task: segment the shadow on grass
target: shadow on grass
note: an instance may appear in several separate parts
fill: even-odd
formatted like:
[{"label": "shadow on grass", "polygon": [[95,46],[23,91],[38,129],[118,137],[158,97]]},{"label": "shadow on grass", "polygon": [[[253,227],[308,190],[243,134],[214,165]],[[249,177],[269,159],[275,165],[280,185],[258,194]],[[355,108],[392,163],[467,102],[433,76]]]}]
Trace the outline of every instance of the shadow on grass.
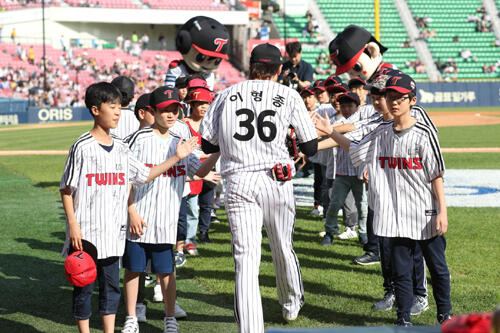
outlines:
[{"label": "shadow on grass", "polygon": [[33,327],[29,325],[20,323],[18,322],[9,320],[4,318],[0,318],[0,328],[1,326],[3,332],[12,332],[33,333],[41,333],[44,331],[40,331]]},{"label": "shadow on grass", "polygon": [[39,182],[34,184],[34,186],[43,188],[47,188],[54,187],[59,188],[60,184],[61,183],[57,181],[53,181],[51,182]]},{"label": "shadow on grass", "polygon": [[[63,262],[32,257],[24,255],[8,254],[0,254],[0,270],[5,277],[0,277],[0,288],[3,298],[11,301],[2,303],[3,313],[25,313],[29,316],[43,318],[52,322],[72,326],[76,325],[72,316],[72,288],[65,278]],[[15,328],[21,323],[10,321],[0,325],[5,332],[25,332]],[[90,324],[92,328],[101,328],[99,316],[93,315]],[[93,297],[95,302],[98,297]]]},{"label": "shadow on grass", "polygon": [[37,239],[21,238],[17,238],[14,240],[21,243],[25,243],[32,249],[40,250],[53,251],[60,254],[63,247],[63,243],[61,242],[44,242]]}]

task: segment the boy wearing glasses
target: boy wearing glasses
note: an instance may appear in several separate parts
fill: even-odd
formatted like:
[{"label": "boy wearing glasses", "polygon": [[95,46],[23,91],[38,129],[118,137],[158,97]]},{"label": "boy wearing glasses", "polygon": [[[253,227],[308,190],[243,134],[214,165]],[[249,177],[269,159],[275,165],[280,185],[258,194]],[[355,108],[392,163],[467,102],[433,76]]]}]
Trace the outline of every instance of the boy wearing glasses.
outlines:
[{"label": "boy wearing glasses", "polygon": [[[416,102],[416,84],[408,75],[400,74],[389,79],[384,88],[387,106],[394,117],[393,121],[383,123],[360,141],[351,141],[334,131],[329,135],[349,152],[354,166],[367,165],[374,213],[374,231],[376,235],[391,238],[391,255],[392,275],[397,307],[397,326],[411,326],[410,311],[413,299],[412,274],[412,255],[419,244],[431,275],[434,296],[437,307],[437,321],[441,324],[451,317],[450,278],[445,256],[446,241],[444,235],[448,229],[447,211],[444,192],[443,177],[445,167],[436,133],[429,127],[411,116],[410,109]],[[327,121],[319,119],[316,124],[319,130],[328,131],[329,127]]]}]

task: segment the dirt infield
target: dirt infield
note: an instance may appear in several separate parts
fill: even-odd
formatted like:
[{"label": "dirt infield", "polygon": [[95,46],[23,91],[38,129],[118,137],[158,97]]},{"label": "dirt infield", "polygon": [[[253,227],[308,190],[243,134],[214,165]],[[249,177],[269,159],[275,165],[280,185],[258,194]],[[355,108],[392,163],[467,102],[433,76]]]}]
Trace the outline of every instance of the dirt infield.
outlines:
[{"label": "dirt infield", "polygon": [[437,127],[467,126],[487,125],[500,124],[500,111],[488,111],[476,112],[430,112],[429,114],[432,120]]}]

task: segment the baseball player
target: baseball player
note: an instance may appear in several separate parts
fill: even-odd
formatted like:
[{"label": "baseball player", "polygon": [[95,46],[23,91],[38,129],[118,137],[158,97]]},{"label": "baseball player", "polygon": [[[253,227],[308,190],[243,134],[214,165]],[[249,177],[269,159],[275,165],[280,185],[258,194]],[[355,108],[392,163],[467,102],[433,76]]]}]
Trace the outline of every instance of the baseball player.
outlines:
[{"label": "baseball player", "polygon": [[[175,155],[153,167],[148,168],[134,157],[127,145],[109,134],[110,129],[117,126],[120,116],[121,93],[113,84],[102,82],[88,86],[85,96],[85,103],[94,118],[94,127],[88,132],[79,137],[70,149],[60,184],[61,197],[67,220],[66,227],[66,239],[62,254],[67,256],[68,250],[82,250],[82,239],[92,243],[98,251],[97,261],[100,296],[99,309],[102,317],[104,332],[114,332],[115,315],[119,304],[120,295],[119,280],[119,258],[124,252],[127,217],[127,201],[129,193],[129,184],[142,184],[151,182],[193,151],[196,145],[196,139],[177,145]],[[73,314],[80,332],[89,332],[89,319],[91,315],[91,298],[94,287],[94,283],[84,287],[75,287],[73,294]]]},{"label": "baseball player", "polygon": [[[354,165],[367,164],[370,177],[370,187],[373,192],[372,200],[374,215],[374,231],[376,235],[391,238],[391,257],[392,275],[396,298],[397,310],[397,326],[411,326],[410,312],[413,300],[412,273],[412,256],[417,244],[421,246],[423,254],[431,276],[434,296],[437,307],[437,321],[441,324],[451,317],[450,278],[445,256],[446,241],[444,237],[448,227],[447,212],[444,193],[443,176],[445,168],[436,133],[432,129],[411,116],[410,109],[416,102],[416,84],[408,75],[400,74],[389,79],[385,86],[387,106],[394,117],[393,121],[383,123],[359,142],[351,141],[334,131],[330,134],[345,150],[349,151]],[[328,130],[329,126],[326,121],[321,121],[321,129]]]},{"label": "baseball player", "polygon": [[[160,177],[149,184],[141,186],[133,186],[132,193],[133,205],[129,205],[129,225],[123,263],[125,269],[124,282],[126,293],[127,316],[122,333],[134,333],[139,331],[138,323],[135,311],[140,273],[145,270],[147,260],[151,260],[151,271],[160,276],[161,285],[165,302],[164,332],[178,332],[177,325],[174,315],[176,285],[174,271],[173,245],[176,241],[177,222],[179,214],[179,210],[186,177],[194,178],[194,174],[200,177],[205,177],[213,167],[219,155],[215,153],[203,166],[197,156],[192,153],[171,167]],[[182,106],[176,90],[166,87],[160,87],[151,93],[150,104],[154,110],[155,122],[151,127],[147,127],[137,132],[130,138],[129,145],[133,154],[148,167],[156,166],[166,156],[173,156],[179,139],[169,134],[169,128],[175,124],[177,116]]]},{"label": "baseball player", "polygon": [[258,280],[261,252],[262,226],[263,222],[268,234],[275,268],[278,297],[285,321],[295,320],[304,302],[304,294],[299,264],[293,248],[292,240],[295,217],[295,204],[291,179],[295,171],[285,144],[286,133],[290,125],[294,127],[301,151],[309,156],[317,152],[317,134],[298,92],[275,81],[281,70],[282,57],[278,48],[267,43],[253,48],[250,60],[250,79],[228,88],[218,94],[211,105],[201,125],[202,147],[205,153],[221,151],[221,174],[227,181],[225,205],[232,235],[232,247],[236,274],[235,297],[235,316],[240,332],[264,333],[264,322]]},{"label": "baseball player", "polygon": [[134,83],[130,78],[123,76],[119,76],[113,79],[111,83],[118,88],[122,95],[121,105],[122,109],[120,120],[117,127],[110,130],[111,134],[121,139],[125,139],[126,137],[139,129],[139,122],[135,116],[133,111],[129,109],[129,106],[134,97],[134,91],[135,87]]}]

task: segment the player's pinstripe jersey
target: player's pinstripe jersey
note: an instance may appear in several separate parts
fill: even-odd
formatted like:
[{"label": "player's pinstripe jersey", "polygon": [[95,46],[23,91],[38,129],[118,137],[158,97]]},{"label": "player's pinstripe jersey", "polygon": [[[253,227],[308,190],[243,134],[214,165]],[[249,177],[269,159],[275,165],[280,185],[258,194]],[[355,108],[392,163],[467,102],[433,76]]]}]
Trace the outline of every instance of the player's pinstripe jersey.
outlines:
[{"label": "player's pinstripe jersey", "polygon": [[[202,163],[194,154],[190,155],[173,166],[163,174],[148,184],[133,186],[133,197],[136,209],[139,215],[146,221],[147,225],[144,229],[144,234],[140,237],[131,235],[127,227],[127,239],[134,242],[157,244],[175,244],[177,235],[177,223],[179,215],[180,203],[185,185],[186,176],[193,177]],[[148,167],[159,164],[175,154],[179,138],[170,135],[165,138],[159,136],[150,128],[145,128],[136,132],[129,140],[130,148],[135,156]]]},{"label": "player's pinstripe jersey", "polygon": [[[70,186],[72,192],[73,202],[76,219],[81,229],[82,238],[94,244],[98,251],[98,259],[122,255],[124,251],[127,225],[127,205],[129,193],[129,184],[143,184],[147,180],[150,170],[137,160],[126,144],[118,139],[113,139],[113,148],[108,153],[87,131],[74,143],[70,149],[60,184],[60,190]],[[67,227],[66,243],[62,254],[67,254],[67,249],[70,245]]]},{"label": "player's pinstripe jersey", "polygon": [[120,118],[116,128],[114,129],[110,129],[110,133],[117,137],[121,139],[125,139],[125,138],[139,129],[140,124],[135,116],[133,111],[127,108],[122,108]]},{"label": "player's pinstripe jersey", "polygon": [[226,89],[217,95],[208,110],[201,124],[200,132],[203,138],[213,144],[220,146],[222,167],[221,174],[225,175],[240,171],[255,171],[266,170],[278,163],[294,165],[289,156],[285,143],[286,132],[290,125],[294,127],[299,142],[308,142],[318,137],[303,101],[298,93],[294,90],[278,83],[266,80],[247,80]]},{"label": "player's pinstripe jersey", "polygon": [[[195,73],[195,72],[189,70],[184,62],[179,61],[177,66],[169,66],[165,79],[165,85],[174,89],[177,78],[182,77],[188,76]],[[210,90],[214,90],[215,80],[215,74],[211,72],[200,72],[196,74],[201,74],[207,83]]]},{"label": "player's pinstripe jersey", "polygon": [[377,236],[410,238],[417,240],[429,239],[437,235],[436,224],[436,217],[439,207],[433,191],[431,181],[437,177],[444,174],[445,168],[436,133],[428,126],[418,121],[409,129],[399,132],[393,130],[393,121],[383,123],[359,142],[352,142],[350,149],[351,158],[354,165],[358,166],[364,163],[368,166],[371,196],[371,202],[374,213],[374,231]]}]

